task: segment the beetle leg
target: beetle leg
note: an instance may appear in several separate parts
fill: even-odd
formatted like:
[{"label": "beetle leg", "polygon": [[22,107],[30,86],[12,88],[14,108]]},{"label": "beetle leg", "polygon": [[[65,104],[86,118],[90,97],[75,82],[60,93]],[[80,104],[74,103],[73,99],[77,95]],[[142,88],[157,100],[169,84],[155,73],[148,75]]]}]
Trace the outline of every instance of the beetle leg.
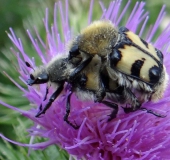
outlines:
[{"label": "beetle leg", "polygon": [[109,107],[114,109],[110,115],[109,114],[110,118],[107,120],[110,121],[115,118],[116,118],[116,116],[118,112],[118,105],[114,103],[107,101],[103,101],[100,103],[102,103]]},{"label": "beetle leg", "polygon": [[139,109],[140,109],[141,105],[141,104],[138,100],[137,98],[130,89],[126,89],[127,93],[130,95],[132,104],[129,104],[132,106],[130,108],[126,107],[125,108],[123,107],[125,113],[133,112]]},{"label": "beetle leg", "polygon": [[90,57],[88,58],[78,65],[75,69],[70,75],[69,77],[69,81],[70,83],[74,81],[75,77],[88,65],[91,61],[93,57]]},{"label": "beetle leg", "polygon": [[43,99],[44,102],[47,98],[48,92],[49,94],[49,89],[47,85],[45,95]]},{"label": "beetle leg", "polygon": [[139,109],[143,111],[147,111],[147,113],[149,113],[161,118],[165,118],[166,116],[167,115],[162,115],[153,111],[154,110],[147,109],[142,107],[142,108]]},{"label": "beetle leg", "polygon": [[130,90],[129,88],[128,90],[127,90],[130,95],[131,93],[132,100],[135,104],[133,107],[129,108],[123,108],[125,113],[133,112],[140,109],[140,110],[144,111],[148,111],[146,112],[154,115],[155,115],[155,116],[163,118],[167,116],[166,115],[162,115],[153,111],[154,110],[150,110],[142,107],[141,109],[141,105],[135,96]]},{"label": "beetle leg", "polygon": [[[61,83],[60,85],[56,90],[51,96],[49,99],[48,103],[45,105],[45,107],[36,114],[35,117],[39,117],[41,114],[45,114],[46,111],[49,107],[50,109],[50,107],[55,99],[57,98],[63,89],[63,87],[64,83]],[[42,105],[41,106],[42,108]]]},{"label": "beetle leg", "polygon": [[79,126],[70,122],[68,119],[70,112],[70,100],[72,93],[72,92],[68,95],[66,105],[66,114],[64,116],[64,121],[65,121],[71,126],[75,129],[77,129],[81,126]]},{"label": "beetle leg", "polygon": [[104,84],[102,80],[101,75],[99,75],[99,90],[95,92],[95,95],[94,102],[101,102],[104,98],[106,95],[105,85]]}]

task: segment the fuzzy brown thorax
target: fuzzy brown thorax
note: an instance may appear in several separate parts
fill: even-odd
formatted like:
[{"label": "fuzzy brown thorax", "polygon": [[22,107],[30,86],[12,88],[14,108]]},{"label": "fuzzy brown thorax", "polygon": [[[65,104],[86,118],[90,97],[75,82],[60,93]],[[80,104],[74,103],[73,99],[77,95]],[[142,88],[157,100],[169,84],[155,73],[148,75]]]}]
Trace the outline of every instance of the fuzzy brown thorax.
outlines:
[{"label": "fuzzy brown thorax", "polygon": [[111,52],[112,50],[113,45],[115,44],[118,38],[118,33],[113,24],[109,21],[104,20],[102,21],[98,21],[94,22],[83,30],[81,32],[79,36],[77,37],[76,42],[78,44],[79,48],[79,50],[93,55],[97,54],[102,57],[105,56]]}]

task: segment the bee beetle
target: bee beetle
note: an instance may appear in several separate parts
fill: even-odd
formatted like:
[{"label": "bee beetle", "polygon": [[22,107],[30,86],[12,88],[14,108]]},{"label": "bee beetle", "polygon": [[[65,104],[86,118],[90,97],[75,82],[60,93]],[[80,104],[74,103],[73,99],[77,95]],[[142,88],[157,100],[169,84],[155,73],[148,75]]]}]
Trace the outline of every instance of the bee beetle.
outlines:
[{"label": "bee beetle", "polygon": [[[150,44],[145,41],[137,35],[132,32],[125,27],[121,27],[118,31],[111,22],[104,20],[96,21],[91,24],[87,27],[74,39],[69,48],[69,61],[74,57],[79,56],[83,58],[81,62],[70,75],[69,81],[72,82],[76,76],[78,74],[90,63],[94,55],[98,55],[102,59],[101,71],[106,70],[109,76],[113,81],[117,81],[119,85],[126,88],[131,90],[133,89],[140,93],[139,100],[141,104],[149,100],[156,101],[160,99],[163,95],[165,89],[167,85],[168,75],[165,68],[163,64],[163,55],[161,51],[155,48]],[[131,110],[134,111],[138,109],[138,106],[133,106]],[[99,98],[99,102],[103,97]]]},{"label": "bee beetle", "polygon": [[[35,69],[27,62],[26,63],[27,67],[29,67],[33,69],[33,71],[30,75],[30,77],[27,81],[27,84],[31,86],[35,84],[42,84],[47,83],[46,92],[43,100],[44,102],[47,98],[47,96],[49,91],[49,87],[51,86],[53,87],[55,91],[52,94],[48,100],[47,104],[43,107],[42,104],[40,105],[38,113],[34,116],[37,117],[41,116],[39,115],[45,114],[46,110],[48,110],[57,97],[58,97],[64,88],[64,84],[68,78],[69,72],[71,72],[74,67],[74,63],[75,64],[82,60],[78,58],[74,58],[71,62],[74,62],[72,63],[68,63],[68,57],[63,54],[64,55],[54,57],[54,58],[45,65],[43,66],[41,66]],[[66,113],[64,117],[64,119],[67,123],[73,127],[73,128],[78,129],[78,126],[74,124],[71,123],[68,119],[68,118],[70,111],[70,104],[67,104],[67,108]],[[70,94],[67,99],[67,103],[70,103]]]}]

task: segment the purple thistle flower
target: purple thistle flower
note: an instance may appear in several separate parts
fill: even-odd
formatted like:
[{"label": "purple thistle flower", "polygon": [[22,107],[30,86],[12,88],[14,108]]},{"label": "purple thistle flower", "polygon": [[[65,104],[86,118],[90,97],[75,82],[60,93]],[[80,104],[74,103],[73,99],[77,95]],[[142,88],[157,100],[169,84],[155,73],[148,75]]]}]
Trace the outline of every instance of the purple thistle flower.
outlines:
[{"label": "purple thistle flower", "polygon": [[[144,107],[166,115],[166,118],[159,118],[153,115],[140,110],[126,115],[120,107],[118,117],[107,123],[108,115],[112,112],[110,108],[98,103],[94,103],[93,101],[82,101],[73,94],[71,98],[71,112],[69,118],[70,122],[75,122],[82,126],[77,130],[76,130],[67,124],[63,119],[65,113],[66,99],[70,92],[65,88],[61,95],[54,102],[44,115],[39,118],[34,117],[39,110],[38,106],[42,103],[47,84],[42,84],[38,86],[28,86],[28,90],[23,88],[9,77],[19,89],[23,91],[24,95],[35,107],[28,111],[24,111],[0,101],[1,104],[20,113],[34,122],[35,125],[28,130],[31,137],[43,137],[48,139],[47,141],[40,143],[33,143],[31,140],[30,144],[24,144],[10,140],[1,134],[1,137],[15,144],[28,147],[34,149],[43,149],[51,145],[58,145],[65,150],[76,159],[84,158],[91,160],[95,160],[99,159],[104,160],[118,159],[129,160],[137,159],[144,160],[151,160],[170,159],[170,118],[169,105],[170,101],[169,96],[169,91],[170,87],[169,84],[162,99],[157,102],[158,103],[148,102],[142,105]],[[38,38],[34,39],[29,31],[27,31],[29,37],[33,45],[43,64],[47,64],[47,62],[55,56],[66,52],[66,46],[73,36],[71,35],[68,16],[68,1],[66,0],[65,14],[63,10],[61,2],[55,4],[54,13],[54,22],[50,29],[48,25],[48,10],[46,10],[46,16],[44,20],[45,29],[46,29],[47,44],[41,39],[36,29],[34,30]],[[170,57],[169,51],[170,41],[170,23],[165,29],[157,38],[154,43],[152,40],[165,14],[165,6],[163,6],[154,25],[149,28],[145,37],[143,35],[149,17],[147,12],[144,9],[145,2],[137,2],[128,19],[124,25],[129,29],[137,34],[163,52],[164,56],[164,64],[167,70],[168,74],[170,74],[170,67],[169,63]],[[10,29],[9,37],[19,51],[11,49],[18,59],[19,72],[21,81],[26,84],[26,82],[32,69],[26,66],[25,61],[29,62],[34,69],[36,66],[33,58],[31,59],[25,52],[21,40],[17,38],[12,29]],[[103,13],[100,19],[110,19],[117,27],[119,25],[125,15],[130,4],[129,0],[123,10],[121,8],[121,0],[116,1],[112,1],[107,10],[102,3],[100,3]],[[58,30],[57,17],[56,10],[59,9],[62,22],[62,30],[64,37],[64,42],[60,39],[60,34]],[[91,22],[93,4],[93,0],[91,0],[88,22]],[[48,95],[48,99],[52,92],[53,88],[51,87]],[[46,51],[46,54],[43,53],[42,48]],[[43,104],[47,104],[47,99]]]}]

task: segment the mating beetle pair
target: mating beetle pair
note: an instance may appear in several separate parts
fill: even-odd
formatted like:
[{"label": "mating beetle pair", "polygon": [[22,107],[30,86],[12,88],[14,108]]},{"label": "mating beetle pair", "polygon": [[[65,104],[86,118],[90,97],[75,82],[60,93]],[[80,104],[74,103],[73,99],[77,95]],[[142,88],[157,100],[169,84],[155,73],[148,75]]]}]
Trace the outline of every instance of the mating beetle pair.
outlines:
[{"label": "mating beetle pair", "polygon": [[[36,70],[30,74],[30,79],[27,80],[28,85],[47,83],[49,87],[51,83],[55,84],[56,88],[55,92],[53,93],[45,107],[41,107],[42,109],[37,113],[36,117],[38,117],[46,112],[47,109],[51,106],[52,102],[56,99],[63,89],[65,81],[72,85],[72,91],[82,95],[85,93],[92,97],[95,102],[103,103],[110,107],[114,108],[112,113],[110,119],[115,118],[118,111],[118,107],[117,103],[130,103],[131,108],[124,108],[125,112],[129,112],[134,111],[140,108],[142,103],[149,100],[156,101],[162,97],[167,84],[168,77],[163,62],[163,54],[157,49],[123,26],[117,31],[111,22],[102,20],[94,22],[83,30],[72,42],[69,49],[69,54],[58,56],[53,59],[46,65]],[[72,126],[77,129],[77,125],[71,123],[68,119],[70,108],[70,95],[68,96],[66,114],[63,119]],[[107,100],[110,94],[113,99],[109,99],[109,101],[103,100],[105,97]],[[48,92],[48,87],[44,98],[46,99]],[[140,94],[140,98],[134,94],[138,92]],[[27,63],[26,63],[29,68],[31,66]]]}]

